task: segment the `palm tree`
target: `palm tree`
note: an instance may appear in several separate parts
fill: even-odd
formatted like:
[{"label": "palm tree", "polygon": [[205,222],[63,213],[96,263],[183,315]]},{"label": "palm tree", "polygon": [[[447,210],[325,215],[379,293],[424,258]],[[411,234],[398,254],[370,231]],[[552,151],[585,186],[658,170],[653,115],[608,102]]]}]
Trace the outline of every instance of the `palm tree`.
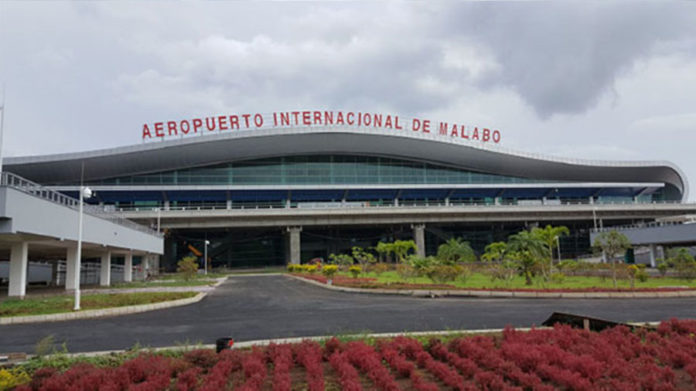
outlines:
[{"label": "palm tree", "polygon": [[511,252],[510,258],[515,260],[520,266],[520,268],[525,276],[527,284],[531,284],[531,277],[533,273],[533,268],[545,254],[545,244],[540,238],[528,231],[523,230],[515,234],[510,236],[507,247],[509,252]]},{"label": "palm tree", "polygon": [[504,258],[507,251],[507,243],[503,242],[494,242],[487,245],[484,250],[484,254],[481,257],[482,260],[490,262],[501,262]]},{"label": "palm tree", "polygon": [[452,238],[438,247],[437,258],[447,264],[453,264],[459,262],[473,262],[476,260],[476,256],[468,241],[464,241],[460,238]]},{"label": "palm tree", "polygon": [[[555,226],[548,225],[544,228],[534,228],[531,233],[540,239],[544,244],[545,252],[548,259],[548,264],[543,267],[542,271],[546,277],[553,263],[553,249],[560,237],[564,235],[569,235],[569,231],[567,227],[563,226]],[[560,260],[560,253],[559,258]]]}]

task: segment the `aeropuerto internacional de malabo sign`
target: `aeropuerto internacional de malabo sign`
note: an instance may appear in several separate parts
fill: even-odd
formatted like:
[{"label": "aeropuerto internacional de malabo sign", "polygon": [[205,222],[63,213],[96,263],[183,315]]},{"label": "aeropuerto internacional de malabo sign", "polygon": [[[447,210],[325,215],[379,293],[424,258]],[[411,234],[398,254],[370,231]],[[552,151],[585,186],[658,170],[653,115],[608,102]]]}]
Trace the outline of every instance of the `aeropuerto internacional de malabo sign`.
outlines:
[{"label": "aeropuerto internacional de malabo sign", "polygon": [[179,136],[230,131],[240,131],[269,128],[316,127],[329,127],[333,126],[415,132],[427,134],[435,134],[446,137],[498,144],[502,138],[499,130],[461,124],[444,122],[434,122],[428,119],[412,118],[404,118],[397,115],[360,112],[342,111],[302,110],[266,113],[223,115],[187,119],[176,121],[166,121],[144,124],[142,128],[142,137],[143,141]]}]

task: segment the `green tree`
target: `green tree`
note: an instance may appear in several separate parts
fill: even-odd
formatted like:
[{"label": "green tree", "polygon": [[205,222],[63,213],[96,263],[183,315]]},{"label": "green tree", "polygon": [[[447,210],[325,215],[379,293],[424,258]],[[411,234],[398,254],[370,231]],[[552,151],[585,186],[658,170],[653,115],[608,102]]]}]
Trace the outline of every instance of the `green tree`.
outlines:
[{"label": "green tree", "polygon": [[485,247],[484,252],[481,257],[482,260],[488,262],[495,262],[499,263],[503,261],[504,258],[507,251],[507,243],[500,241],[502,242],[494,242],[489,244]]},{"label": "green tree", "polygon": [[616,257],[621,254],[631,247],[631,244],[628,238],[623,234],[615,230],[602,232],[596,236],[593,245],[594,249],[604,252],[607,258],[611,260],[612,270],[612,279],[614,288],[617,288],[616,268]]},{"label": "green tree", "polygon": [[561,236],[565,235],[569,235],[569,231],[567,227],[563,226],[555,226],[548,225],[542,229],[537,227],[532,229],[531,233],[543,242],[545,255],[547,256],[549,262],[545,262],[542,268],[542,272],[546,278],[549,275],[553,261],[553,250]]},{"label": "green tree", "polygon": [[406,258],[410,250],[417,251],[417,246],[413,240],[403,241],[405,240],[398,240],[393,243],[392,251],[396,256],[398,261],[401,263],[405,262]]},{"label": "green tree", "polygon": [[353,265],[354,261],[353,257],[351,255],[347,254],[333,254],[333,253],[329,255],[329,262],[336,265],[343,266],[348,266]]},{"label": "green tree", "polygon": [[370,252],[358,246],[354,246],[352,249],[352,255],[353,259],[359,263],[364,270],[367,265],[374,264],[376,260],[375,256]]},{"label": "green tree", "polygon": [[180,260],[177,264],[177,272],[181,274],[186,281],[190,280],[196,274],[198,269],[198,265],[196,257],[190,256],[192,257],[185,257]]},{"label": "green tree", "polygon": [[437,257],[446,264],[452,265],[459,262],[476,262],[476,255],[468,242],[464,241],[460,238],[451,238],[446,243],[442,244],[438,247]]},{"label": "green tree", "polygon": [[[540,259],[543,259],[545,255],[545,247],[543,241],[537,236],[532,234],[530,231],[523,230],[515,234],[510,236],[507,247],[506,258],[513,260],[517,264],[521,274],[525,277],[527,286],[531,284],[531,277],[534,276],[537,265]],[[544,278],[548,277],[546,274]]]},{"label": "green tree", "polygon": [[519,272],[525,279],[525,285],[532,285],[532,278],[535,274],[535,270],[539,262],[539,258],[529,250],[520,250],[518,251],[511,251],[506,254],[506,260],[511,261],[517,268]]},{"label": "green tree", "polygon": [[390,261],[389,256],[393,251],[394,247],[393,243],[379,242],[375,248],[375,251],[379,254],[380,260],[385,261]]},{"label": "green tree", "polygon": [[667,261],[670,264],[674,267],[677,273],[678,277],[683,278],[690,281],[696,278],[696,261],[687,248],[680,247],[669,251],[670,256]]}]

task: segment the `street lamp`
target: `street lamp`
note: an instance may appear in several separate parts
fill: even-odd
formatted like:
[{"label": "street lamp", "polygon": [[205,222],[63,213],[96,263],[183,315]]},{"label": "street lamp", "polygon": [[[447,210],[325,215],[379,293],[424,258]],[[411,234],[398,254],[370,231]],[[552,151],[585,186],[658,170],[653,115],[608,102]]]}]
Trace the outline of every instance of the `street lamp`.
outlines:
[{"label": "street lamp", "polygon": [[83,203],[84,199],[89,199],[93,195],[92,190],[87,187],[82,186],[80,187],[79,202],[79,211],[78,234],[78,241],[76,255],[75,278],[76,278],[74,306],[73,310],[76,311],[80,310],[80,280],[81,258],[82,237],[83,225]]},{"label": "street lamp", "polygon": [[207,248],[209,244],[210,246],[210,241],[206,240],[204,242],[204,274],[207,275]]}]

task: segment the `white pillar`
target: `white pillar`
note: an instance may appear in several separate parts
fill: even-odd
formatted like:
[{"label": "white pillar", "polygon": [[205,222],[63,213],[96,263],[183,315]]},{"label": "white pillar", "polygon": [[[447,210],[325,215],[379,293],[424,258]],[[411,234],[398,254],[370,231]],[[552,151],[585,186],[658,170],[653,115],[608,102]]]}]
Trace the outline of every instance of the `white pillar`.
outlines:
[{"label": "white pillar", "polygon": [[133,256],[131,252],[130,252],[125,255],[124,264],[124,271],[123,273],[124,277],[124,282],[132,282],[132,278]]},{"label": "white pillar", "polygon": [[100,286],[110,286],[111,274],[111,252],[107,251],[107,252],[103,253],[101,257],[100,280]]},{"label": "white pillar", "polygon": [[79,282],[77,279],[79,275],[77,272],[78,263],[77,256],[77,247],[76,246],[67,248],[66,265],[66,276],[65,289],[72,291],[78,288]]},{"label": "white pillar", "polygon": [[168,211],[169,209],[170,211],[170,202],[168,201],[164,201],[164,210]]},{"label": "white pillar", "polygon": [[398,207],[399,205],[399,198],[394,198],[394,206]]},{"label": "white pillar", "polygon": [[289,262],[293,264],[301,264],[301,239],[300,234],[302,230],[302,227],[288,227],[287,229],[289,236],[289,256],[290,254]]},{"label": "white pillar", "polygon": [[651,250],[649,251],[650,257],[650,266],[651,268],[655,268],[656,266],[656,255],[657,251],[656,246],[655,244],[650,244],[649,249]]},{"label": "white pillar", "polygon": [[426,257],[425,248],[425,238],[424,234],[425,224],[413,224],[412,226],[416,247],[416,254],[420,257]]},{"label": "white pillar", "polygon": [[450,206],[450,199],[451,198],[447,197],[445,199],[445,206]]},{"label": "white pillar", "polygon": [[18,297],[23,298],[26,293],[27,278],[28,258],[28,242],[12,243],[10,258],[10,264],[9,285],[8,296],[13,297]]},{"label": "white pillar", "polygon": [[226,202],[226,209],[228,210],[232,209],[232,200],[229,200],[229,198]]}]

